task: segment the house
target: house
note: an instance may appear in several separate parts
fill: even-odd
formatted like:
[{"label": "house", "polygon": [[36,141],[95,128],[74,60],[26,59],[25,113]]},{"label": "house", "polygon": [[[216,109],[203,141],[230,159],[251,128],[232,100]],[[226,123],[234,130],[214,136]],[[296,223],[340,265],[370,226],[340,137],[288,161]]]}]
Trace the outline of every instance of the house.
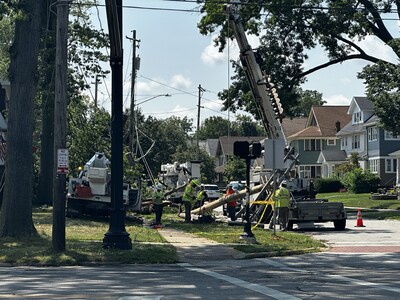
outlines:
[{"label": "house", "polygon": [[222,183],[223,181],[223,174],[225,169],[225,165],[228,161],[230,157],[234,155],[234,142],[238,141],[259,142],[265,137],[255,136],[251,137],[235,136],[223,136],[218,139],[218,144],[216,153],[217,161],[215,170],[218,178],[217,182]]},{"label": "house", "polygon": [[347,113],[351,117],[351,121],[340,130],[337,135],[340,139],[341,149],[345,151],[348,158],[353,153],[357,153],[359,158],[359,164],[362,169],[368,169],[375,174],[381,179],[381,186],[394,186],[397,182],[396,178],[397,170],[397,154],[400,149],[400,138],[385,130],[379,125],[379,118],[375,115],[373,103],[365,97],[353,97]]},{"label": "house", "polygon": [[317,178],[330,175],[334,169],[334,165],[342,163],[346,159],[345,152],[341,150],[336,133],[340,131],[342,126],[346,124],[350,121],[350,116],[347,114],[348,106],[313,106],[311,109],[305,125],[305,128],[287,137],[287,140],[291,147],[294,147],[296,154],[299,154],[299,164],[296,168],[296,176],[300,179],[306,179]]}]

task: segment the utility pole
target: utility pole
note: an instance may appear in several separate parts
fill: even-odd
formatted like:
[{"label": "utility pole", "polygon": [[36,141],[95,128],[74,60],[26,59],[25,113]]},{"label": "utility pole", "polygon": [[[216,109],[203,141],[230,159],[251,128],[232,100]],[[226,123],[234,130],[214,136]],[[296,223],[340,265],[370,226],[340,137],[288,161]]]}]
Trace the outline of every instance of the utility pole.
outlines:
[{"label": "utility pole", "polygon": [[139,66],[137,62],[136,52],[136,48],[139,47],[136,43],[141,41],[136,39],[136,30],[132,30],[132,38],[126,37],[127,39],[132,40],[133,44],[132,57],[132,61],[131,82],[131,93],[130,114],[130,133],[129,137],[130,147],[131,152],[133,153],[135,126],[135,90],[136,72],[139,68]]},{"label": "utility pole", "polygon": [[112,85],[111,92],[112,96],[111,115],[112,116],[111,127],[111,200],[110,223],[109,230],[105,233],[102,246],[106,249],[115,248],[113,249],[127,250],[132,249],[132,245],[130,237],[125,228],[125,210],[123,204],[123,131],[122,125],[123,115],[123,58],[122,35],[122,0],[105,0],[110,39],[110,62],[112,73]]},{"label": "utility pole", "polygon": [[68,152],[66,148],[66,134],[67,88],[67,38],[68,28],[69,0],[59,0],[57,3],[57,14],[56,59],[55,90],[54,123],[54,153],[55,165],[58,169],[53,171],[54,188],[53,191],[53,220],[52,241],[53,249],[56,253],[65,251],[66,244],[65,239],[65,223],[66,175],[68,168]]},{"label": "utility pole", "polygon": [[98,104],[98,85],[100,82],[99,77],[100,76],[96,74],[95,79],[95,96],[94,100],[95,110],[97,110]]},{"label": "utility pole", "polygon": [[202,92],[206,91],[199,85],[198,88],[198,103],[197,124],[196,141],[196,160],[199,160],[199,136],[200,118],[200,109],[202,108],[201,104],[201,100]]}]

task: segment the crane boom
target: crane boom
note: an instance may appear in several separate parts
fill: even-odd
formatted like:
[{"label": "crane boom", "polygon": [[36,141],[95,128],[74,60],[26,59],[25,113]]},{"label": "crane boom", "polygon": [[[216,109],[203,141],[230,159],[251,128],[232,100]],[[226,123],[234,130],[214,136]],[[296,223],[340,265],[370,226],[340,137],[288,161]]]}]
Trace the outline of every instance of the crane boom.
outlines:
[{"label": "crane boom", "polygon": [[273,86],[268,80],[268,76],[262,73],[261,69],[257,61],[256,55],[248,42],[238,11],[238,5],[227,5],[226,9],[229,15],[229,22],[234,31],[234,35],[240,50],[240,60],[253,95],[257,109],[267,134],[267,139],[283,139],[286,145],[286,139],[281,126],[280,119],[283,118],[278,96],[272,97],[269,95],[275,93]]}]

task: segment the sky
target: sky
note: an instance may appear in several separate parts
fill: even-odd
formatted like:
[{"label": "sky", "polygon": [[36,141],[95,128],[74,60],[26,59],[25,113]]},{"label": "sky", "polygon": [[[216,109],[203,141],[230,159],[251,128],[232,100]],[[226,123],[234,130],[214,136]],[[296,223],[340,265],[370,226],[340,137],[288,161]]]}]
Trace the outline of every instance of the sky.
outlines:
[{"label": "sky", "polygon": [[[137,73],[135,88],[135,103],[146,101],[138,106],[146,116],[150,115],[162,119],[172,116],[193,118],[193,124],[196,125],[198,112],[198,90],[199,84],[204,89],[201,98],[200,120],[213,116],[219,116],[232,120],[236,119],[234,114],[220,111],[221,103],[218,99],[217,93],[228,87],[233,71],[230,66],[229,60],[238,58],[238,49],[234,43],[230,43],[228,50],[221,54],[213,45],[213,36],[204,36],[200,34],[197,25],[201,18],[199,12],[183,12],[187,10],[197,11],[197,4],[192,2],[157,0],[123,0],[123,36],[132,38],[132,31],[136,29],[136,38],[140,41],[136,53],[140,58],[140,68]],[[308,76],[307,82],[302,86],[303,90],[315,90],[323,94],[323,99],[327,101],[327,105],[348,105],[353,96],[365,96],[365,88],[362,81],[357,78],[357,73],[367,64],[359,60],[345,63],[324,69]],[[131,80],[132,42],[124,37],[123,43],[124,53],[124,107],[129,109],[131,98],[130,94]],[[378,55],[387,60],[393,60],[394,56],[389,49],[371,37],[360,43],[374,55]],[[110,110],[111,75],[99,85],[98,100],[99,104]],[[105,6],[98,6],[97,10],[92,8],[92,17],[93,25],[108,32]],[[314,50],[309,53],[311,59],[304,64],[306,69],[327,61],[321,50]],[[249,42],[252,46],[257,47],[257,39],[249,36]],[[99,0],[99,4],[104,4],[104,0]],[[94,84],[90,92],[94,94]],[[393,25],[399,25],[392,20]],[[163,96],[167,94],[171,97]]]}]

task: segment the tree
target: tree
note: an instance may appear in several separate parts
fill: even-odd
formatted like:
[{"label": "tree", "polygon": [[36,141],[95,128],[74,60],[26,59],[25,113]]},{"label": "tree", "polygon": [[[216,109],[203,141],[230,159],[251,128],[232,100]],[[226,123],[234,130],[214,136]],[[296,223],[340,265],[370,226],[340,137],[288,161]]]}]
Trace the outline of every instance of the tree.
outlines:
[{"label": "tree", "polygon": [[152,174],[157,174],[160,170],[161,164],[170,163],[173,161],[172,155],[176,152],[179,146],[183,150],[187,150],[190,143],[190,138],[189,133],[192,129],[192,121],[185,117],[184,118],[172,117],[165,119],[159,119],[149,116],[146,120],[139,110],[136,116],[137,122],[137,129],[138,135],[135,147],[134,157],[139,158],[146,154],[146,160]]},{"label": "tree", "polygon": [[221,136],[226,136],[228,133],[230,125],[230,121],[226,119],[219,116],[213,116],[206,118],[202,124],[201,125],[199,131],[199,139],[203,140],[208,139],[217,139]]},{"label": "tree", "polygon": [[41,18],[44,6],[43,1],[29,0],[21,0],[18,4],[19,13],[15,23],[15,31],[14,40],[10,49],[11,57],[9,78],[12,86],[8,118],[7,150],[5,174],[5,188],[0,217],[0,236],[6,236],[23,237],[35,235],[36,231],[32,219],[33,171],[32,138],[34,126],[34,100],[36,91],[39,46],[40,40]]},{"label": "tree", "polygon": [[229,182],[235,180],[239,181],[246,180],[246,162],[245,160],[235,156],[230,156],[227,163],[225,166],[224,175],[223,173],[225,182]]},{"label": "tree", "polygon": [[260,122],[256,122],[251,116],[245,115],[238,115],[235,120],[232,124],[232,135],[237,136],[261,136],[265,135],[265,131]]},{"label": "tree", "polygon": [[[72,5],[71,10],[71,21],[69,25],[68,57],[69,63],[68,91],[70,102],[83,101],[87,99],[81,96],[82,92],[89,87],[86,77],[94,79],[96,75],[103,76],[109,71],[103,71],[100,66],[100,62],[108,61],[108,57],[101,52],[101,49],[106,47],[109,42],[106,34],[94,28],[90,21],[90,16],[87,12],[90,6]],[[54,76],[55,46],[55,24],[56,16],[49,10],[47,10],[48,15],[42,26],[46,29],[46,34],[44,40],[44,49],[42,49],[40,57],[41,61],[38,104],[41,108],[41,124],[38,128],[40,139],[40,167],[38,193],[36,202],[40,204],[44,203],[48,204],[52,204],[52,179],[54,166],[54,162],[46,158],[54,156],[53,150],[54,96]],[[85,109],[82,111],[75,111],[78,115],[88,111]],[[71,158],[73,159],[75,154],[71,152]],[[82,163],[82,161],[78,161],[74,163]],[[93,155],[92,153],[85,161]],[[82,155],[87,155],[85,151]],[[84,0],[83,3],[89,2]]]},{"label": "tree", "polygon": [[[332,65],[360,58],[370,64],[362,70],[358,77],[365,80],[367,95],[376,107],[376,112],[385,128],[396,134],[400,134],[400,123],[395,121],[400,115],[399,78],[398,63],[388,62],[367,53],[357,42],[369,36],[373,36],[392,49],[398,60],[400,52],[400,43],[390,32],[384,21],[386,14],[396,12],[400,9],[400,3],[396,1],[371,1],[367,0],[355,1],[305,1],[301,2],[290,0],[279,1],[271,0],[264,0],[255,2],[243,3],[241,7],[241,15],[246,32],[260,36],[260,45],[258,52],[262,59],[261,68],[269,74],[276,87],[284,108],[285,112],[290,112],[290,107],[295,106],[299,99],[299,95],[296,90],[306,79],[307,75]],[[222,50],[225,46],[228,38],[232,37],[233,30],[228,25],[223,3],[217,0],[210,0],[203,4],[202,11],[206,13],[202,18],[198,26],[202,34],[210,34],[219,31],[215,43]],[[226,108],[233,110],[243,108],[255,115],[254,105],[251,100],[241,67],[235,61],[236,74],[231,86],[220,94]],[[326,62],[307,70],[303,69],[308,57],[307,51],[321,46],[326,53],[327,58]],[[394,114],[386,114],[387,110]]]},{"label": "tree", "polygon": [[322,93],[320,93],[314,90],[315,91],[308,90],[304,91],[300,89],[299,94],[300,92],[300,95],[299,102],[297,106],[293,107],[291,114],[295,117],[307,117],[310,112],[312,106],[316,106],[325,104],[327,102],[322,99]]}]

